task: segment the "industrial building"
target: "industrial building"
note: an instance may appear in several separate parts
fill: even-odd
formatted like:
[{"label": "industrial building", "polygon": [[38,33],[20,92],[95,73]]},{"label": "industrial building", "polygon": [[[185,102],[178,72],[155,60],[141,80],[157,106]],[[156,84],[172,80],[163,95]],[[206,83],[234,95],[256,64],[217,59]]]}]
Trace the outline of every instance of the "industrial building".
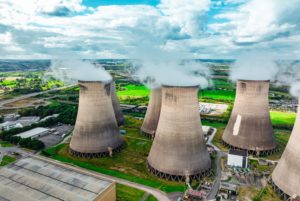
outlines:
[{"label": "industrial building", "polygon": [[3,123],[0,124],[0,129],[6,131],[7,131],[14,128],[22,128],[26,126],[29,126],[35,123],[38,123],[40,119],[40,117],[36,116],[29,116],[27,117],[22,117],[18,119],[11,121],[7,121]]},{"label": "industrial building", "polygon": [[49,134],[50,130],[51,129],[40,127],[36,127],[38,128],[34,128],[30,130],[26,131],[16,135],[17,136],[23,138],[38,138]]},{"label": "industrial building", "polygon": [[78,112],[74,130],[73,133],[70,144],[70,152],[74,155],[80,157],[87,157],[87,158],[111,155],[113,152],[118,151],[123,147],[123,141],[120,134],[112,104],[111,91],[111,82],[93,81],[77,81],[80,88]]},{"label": "industrial building", "polygon": [[232,113],[229,121],[222,138],[224,144],[234,149],[238,149],[247,150],[250,154],[263,155],[273,154],[276,150],[276,143],[270,117],[269,108],[268,96],[269,88],[269,81],[240,80],[237,80],[237,87],[236,96]]},{"label": "industrial building", "polygon": [[162,100],[161,88],[155,88],[151,90],[151,92],[150,99],[148,105],[145,117],[141,128],[141,132],[147,136],[151,138],[154,138],[158,123],[160,115],[161,107],[161,98]]},{"label": "industrial building", "polygon": [[95,176],[92,176],[80,169],[39,157],[34,156],[25,158],[1,168],[0,171],[0,200],[8,201],[36,201],[40,200],[51,201],[57,201],[66,200],[73,201],[77,200],[94,201],[116,201],[116,196],[115,183],[110,181],[105,180]]},{"label": "industrial building", "polygon": [[248,166],[248,152],[244,150],[240,150],[230,149],[228,153],[227,165],[229,166],[243,168],[247,168]]},{"label": "industrial building", "polygon": [[274,189],[285,199],[283,200],[289,200],[289,198],[294,197],[300,196],[300,139],[300,103],[299,101],[298,111],[296,121],[293,130],[283,154],[272,174],[272,181]]},{"label": "industrial building", "polygon": [[119,100],[116,93],[116,85],[114,81],[112,81],[111,84],[111,96],[114,112],[117,122],[118,126],[123,125],[124,123],[124,117],[121,110]]},{"label": "industrial building", "polygon": [[210,173],[211,165],[211,160],[205,144],[203,132],[201,128],[198,100],[198,86],[190,86],[186,87],[178,86],[162,86],[162,100],[161,111],[156,133],[147,161],[148,163],[148,169],[154,174],[160,177],[171,180],[185,180],[187,176],[193,179],[198,179],[205,175]]}]

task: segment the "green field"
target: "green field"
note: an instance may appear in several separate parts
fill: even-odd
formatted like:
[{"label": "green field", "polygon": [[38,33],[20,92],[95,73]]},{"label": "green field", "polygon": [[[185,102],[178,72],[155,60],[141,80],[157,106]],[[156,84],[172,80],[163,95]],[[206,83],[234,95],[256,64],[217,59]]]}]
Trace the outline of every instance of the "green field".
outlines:
[{"label": "green field", "polygon": [[[146,192],[127,186],[120,184],[117,183],[116,185],[116,189],[117,199],[119,201],[141,201],[144,196],[147,196],[146,193]],[[148,201],[157,201],[157,199],[151,195],[148,195],[147,199],[145,200]]]},{"label": "green field", "polygon": [[43,152],[44,154],[53,158],[60,161],[76,165],[91,170],[109,175],[156,188],[166,192],[183,192],[185,188],[184,183],[175,182],[163,180],[158,178],[154,176],[147,170],[146,163],[146,159],[152,144],[152,141],[140,135],[140,128],[142,121],[135,119],[131,117],[126,117],[126,124],[120,129],[125,129],[127,133],[124,137],[126,144],[125,149],[111,157],[98,158],[92,159],[84,159],[71,156],[68,151],[68,144],[63,144],[49,149]]},{"label": "green field", "polygon": [[1,164],[0,162],[0,166],[4,166],[14,162],[16,161],[16,158],[14,157],[10,157],[12,156],[5,155],[2,159]]},{"label": "green field", "polygon": [[292,112],[288,112],[274,111],[270,111],[271,120],[273,125],[276,126],[283,126],[292,127],[294,124],[296,117],[296,113]]},{"label": "green field", "polygon": [[148,96],[150,92],[150,90],[146,87],[143,85],[137,85],[129,84],[127,85],[122,87],[120,91],[117,92],[117,93],[120,98],[137,97],[141,97]]}]

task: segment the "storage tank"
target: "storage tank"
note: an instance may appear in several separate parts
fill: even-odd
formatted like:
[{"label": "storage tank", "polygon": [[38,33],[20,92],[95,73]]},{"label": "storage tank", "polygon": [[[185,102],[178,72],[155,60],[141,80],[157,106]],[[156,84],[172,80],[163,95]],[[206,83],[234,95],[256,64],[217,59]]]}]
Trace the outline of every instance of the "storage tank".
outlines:
[{"label": "storage tank", "polygon": [[198,86],[189,86],[185,87],[179,86],[162,86],[162,100],[161,111],[156,133],[148,158],[148,168],[151,172],[159,177],[171,180],[184,180],[187,176],[191,178],[198,179],[210,173],[211,165],[211,160],[207,150],[201,125],[199,110],[198,95]]},{"label": "storage tank", "polygon": [[276,144],[273,130],[270,117],[269,108],[269,101],[268,97],[269,87],[269,81],[242,80],[238,80],[237,85],[236,96],[232,113],[227,126],[224,132],[222,139],[225,145],[229,146],[230,148],[237,149],[247,150],[249,154],[262,155],[266,155],[274,153],[276,150]]},{"label": "storage tank", "polygon": [[70,144],[70,153],[76,156],[88,158],[105,156],[121,149],[123,145],[123,141],[120,135],[112,104],[111,91],[111,82],[93,81],[77,81],[80,88],[78,112],[74,130],[73,133]]}]

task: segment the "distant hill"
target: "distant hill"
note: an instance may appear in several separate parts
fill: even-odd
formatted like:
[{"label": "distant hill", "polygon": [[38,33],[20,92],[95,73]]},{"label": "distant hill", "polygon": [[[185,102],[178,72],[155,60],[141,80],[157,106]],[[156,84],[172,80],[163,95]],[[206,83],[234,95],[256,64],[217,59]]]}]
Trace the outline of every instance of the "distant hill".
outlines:
[{"label": "distant hill", "polygon": [[0,60],[0,72],[17,71],[35,71],[44,70],[48,68],[50,64],[50,60]]}]

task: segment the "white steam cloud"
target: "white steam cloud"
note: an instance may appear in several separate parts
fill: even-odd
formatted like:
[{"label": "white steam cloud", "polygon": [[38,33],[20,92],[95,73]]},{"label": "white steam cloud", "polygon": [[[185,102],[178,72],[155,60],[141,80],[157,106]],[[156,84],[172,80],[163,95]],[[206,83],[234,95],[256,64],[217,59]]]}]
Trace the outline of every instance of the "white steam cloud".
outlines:
[{"label": "white steam cloud", "polygon": [[107,82],[111,80],[112,80],[112,78],[110,74],[104,70],[104,68],[100,65],[95,65],[88,61],[84,61],[77,59],[68,60],[64,60],[60,59],[61,60],[52,60],[51,63],[50,67],[46,75],[46,77],[50,77],[51,76],[67,84],[75,84],[78,80],[91,81],[102,81]]},{"label": "white steam cloud", "polygon": [[270,53],[258,51],[250,51],[240,55],[235,62],[231,67],[230,78],[233,82],[239,79],[250,80],[269,80],[273,81],[278,85],[283,85],[290,86],[290,93],[297,98],[300,94],[300,61],[296,61],[286,60],[284,61],[276,60]]},{"label": "white steam cloud", "polygon": [[240,79],[247,80],[273,80],[277,77],[276,76],[279,71],[280,70],[273,57],[270,53],[262,52],[257,51],[259,52],[249,52],[241,54],[236,60],[234,64],[231,67],[230,79],[234,81],[236,81]]},{"label": "white steam cloud", "polygon": [[210,83],[211,72],[208,66],[205,66],[199,62],[194,61],[187,55],[191,55],[184,49],[169,48],[170,45],[167,40],[154,34],[156,33],[135,32],[136,36],[132,38],[137,39],[133,43],[139,42],[135,45],[135,49],[130,52],[132,54],[132,58],[137,58],[133,64],[136,68],[132,73],[133,77],[150,88],[155,88],[162,85],[179,86],[199,86],[202,88],[206,88]]}]

